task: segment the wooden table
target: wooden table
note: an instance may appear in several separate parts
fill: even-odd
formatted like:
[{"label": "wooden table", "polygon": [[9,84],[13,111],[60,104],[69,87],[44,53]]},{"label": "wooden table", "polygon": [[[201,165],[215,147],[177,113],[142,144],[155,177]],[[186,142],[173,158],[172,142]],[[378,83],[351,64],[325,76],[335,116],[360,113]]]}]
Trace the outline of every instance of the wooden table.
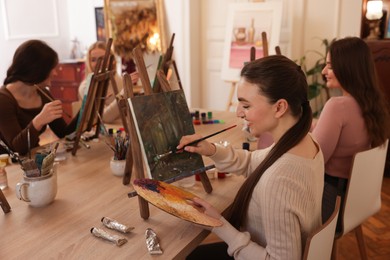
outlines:
[{"label": "wooden table", "polygon": [[[200,227],[170,215],[150,205],[150,219],[144,220],[140,217],[137,198],[128,198],[127,193],[133,190],[131,186],[122,186],[122,179],[111,174],[109,167],[109,162],[113,152],[101,141],[99,142],[90,142],[91,150],[81,148],[75,156],[67,153],[67,159],[58,165],[58,191],[55,201],[51,204],[42,208],[33,208],[26,203],[17,199],[15,193],[15,184],[22,179],[22,171],[18,165],[7,166],[9,188],[3,191],[11,207],[11,213],[0,215],[0,259],[153,259],[182,259],[190,252],[210,233]],[[213,204],[222,212],[231,202],[244,178],[236,176],[230,176],[224,179],[212,179],[213,192],[209,194],[205,193],[199,181],[189,190]],[[241,127],[240,120],[235,117],[234,113],[224,112],[214,112],[214,118],[226,120],[226,124],[202,125],[196,127],[196,131],[205,135],[226,127],[234,123],[239,123],[238,127],[214,137],[210,141],[227,140],[236,144],[238,149],[245,140]],[[144,235],[146,228],[152,228],[158,235],[164,253],[159,256],[152,256],[147,252]],[[120,247],[93,236],[90,232],[91,227],[102,228],[110,232],[127,238],[128,242]],[[136,227],[131,233],[125,235],[105,228],[101,222],[101,217],[109,217],[115,219],[124,224]]]}]

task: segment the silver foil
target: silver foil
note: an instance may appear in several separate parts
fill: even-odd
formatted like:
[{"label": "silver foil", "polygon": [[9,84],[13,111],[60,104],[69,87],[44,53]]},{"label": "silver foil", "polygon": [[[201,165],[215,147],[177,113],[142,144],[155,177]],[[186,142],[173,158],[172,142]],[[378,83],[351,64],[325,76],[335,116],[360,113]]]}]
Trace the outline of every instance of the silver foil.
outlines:
[{"label": "silver foil", "polygon": [[127,242],[127,239],[116,235],[111,234],[101,229],[94,227],[93,227],[90,232],[95,236],[101,238],[102,238],[116,244],[117,246],[121,246]]},{"label": "silver foil", "polygon": [[101,220],[102,224],[108,228],[124,233],[128,233],[132,231],[135,228],[133,227],[127,227],[127,226],[122,224],[115,220],[107,217],[103,217]]},{"label": "silver foil", "polygon": [[159,255],[163,253],[160,247],[159,241],[156,233],[150,228],[148,228],[145,233],[146,243],[148,251],[151,255]]}]

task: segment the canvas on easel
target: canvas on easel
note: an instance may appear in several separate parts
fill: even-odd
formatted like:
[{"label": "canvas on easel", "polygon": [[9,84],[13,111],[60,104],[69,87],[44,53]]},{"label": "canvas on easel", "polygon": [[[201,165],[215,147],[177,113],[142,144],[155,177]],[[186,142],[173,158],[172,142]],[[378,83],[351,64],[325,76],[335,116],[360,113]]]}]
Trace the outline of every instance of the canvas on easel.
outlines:
[{"label": "canvas on easel", "polygon": [[[186,175],[190,176],[192,171],[200,171],[205,168],[201,155],[186,152],[166,154],[170,151],[174,150],[182,136],[195,133],[190,113],[183,90],[179,84],[179,90],[172,90],[166,74],[172,62],[173,47],[174,33],[168,48],[156,76],[159,88],[158,93],[154,88],[151,95],[147,76],[143,81],[143,85],[148,87],[145,90],[146,95],[134,97],[129,100],[129,105],[140,142],[142,155],[144,159],[146,168],[147,178],[151,178],[164,181],[172,180],[176,177]],[[146,73],[146,68],[140,51],[136,48],[133,52],[137,66],[140,70],[141,80],[143,79],[142,74]],[[207,177],[202,182],[207,192],[211,192],[212,188]],[[176,77],[179,78],[176,67]],[[203,171],[201,176],[207,176]]]},{"label": "canvas on easel", "polygon": [[129,102],[137,130],[138,136],[141,141],[141,148],[145,162],[147,167],[146,171],[148,174],[147,178],[163,181],[173,178],[186,172],[204,168],[202,157],[198,154],[185,152],[174,152],[168,155],[167,153],[175,149],[179,142],[182,136],[195,133],[190,112],[188,108],[184,94],[182,90],[156,93],[149,96],[138,96],[129,100]]},{"label": "canvas on easel", "polygon": [[[173,33],[171,38],[170,43],[164,55],[161,56],[160,59],[157,70],[162,70],[165,75],[167,75],[169,70],[170,63],[172,63],[173,48],[174,50],[173,44],[175,36],[175,34]],[[156,76],[153,83],[153,91],[154,93],[158,93],[161,92],[161,87],[158,79],[157,78],[157,74]]]},{"label": "canvas on easel", "polygon": [[[101,122],[100,118],[103,114],[104,110],[104,105],[108,87],[110,82],[116,97],[118,94],[118,88],[114,76],[116,72],[114,65],[114,57],[110,53],[112,43],[112,39],[110,38],[107,43],[104,58],[99,58],[94,72],[90,79],[88,89],[87,96],[85,102],[83,101],[80,118],[76,132],[76,135],[72,151],[72,155],[76,154],[82,133],[89,131],[95,126],[96,127],[94,138],[99,137],[100,127],[103,122]],[[124,120],[122,114],[122,121]]]},{"label": "canvas on easel", "polygon": [[[138,119],[136,113],[130,112],[132,105],[132,100],[135,99],[139,100],[139,97],[134,97],[131,80],[129,74],[124,74],[124,86],[125,94],[128,98],[128,102],[124,106],[124,102],[121,102],[123,111],[127,108],[128,125],[131,143],[131,150],[132,158],[127,158],[126,168],[134,167],[133,168],[135,175],[134,177],[138,179],[147,177],[151,178],[152,175],[147,173],[151,170],[149,164],[144,148],[145,146],[139,134]],[[143,86],[146,99],[157,99],[154,97],[161,93],[153,93],[152,88],[147,73],[141,50],[136,47],[133,51],[134,56]],[[168,99],[168,103],[177,108],[176,101],[189,113],[188,107],[185,102],[184,93],[180,90],[171,91],[169,84],[166,80],[161,80],[161,77],[165,78],[164,72],[160,69],[156,78],[160,79],[161,89],[168,93],[173,92],[167,95],[175,98]],[[165,129],[165,136],[163,130],[157,133],[157,143],[153,141],[149,144],[156,144],[155,148],[158,147],[159,151],[165,151],[166,147],[161,145],[161,140],[168,137],[168,139],[162,142],[173,144],[177,135],[174,131],[186,129],[187,131],[188,124],[178,126],[180,127],[169,127],[168,125],[169,130]],[[138,196],[141,217],[145,219],[149,218],[149,211],[148,202],[140,196]],[[204,188],[206,192],[210,193],[212,189],[210,182],[205,172],[204,171],[199,173]],[[166,158],[151,167],[163,168],[172,163]],[[177,112],[172,110],[169,105],[164,107],[168,110],[172,117],[170,120],[178,119],[180,116]],[[183,172],[183,169],[175,172],[177,175]],[[156,121],[158,124],[158,116],[152,116]],[[203,161],[199,160],[195,160],[201,165],[203,165]],[[162,178],[169,178],[166,176],[159,176]],[[153,111],[153,106],[148,108]],[[127,180],[131,178],[131,176],[127,176]],[[154,156],[148,156],[151,158],[156,156],[157,154]],[[163,163],[164,160],[168,160],[167,162]],[[153,148],[152,149],[156,152],[158,151]],[[155,107],[154,110],[159,109]],[[182,114],[186,112],[181,111]],[[190,120],[191,124],[192,126],[192,120]],[[143,170],[147,168],[150,170]],[[161,134],[164,136],[158,136]],[[189,169],[190,171],[195,169]]]}]

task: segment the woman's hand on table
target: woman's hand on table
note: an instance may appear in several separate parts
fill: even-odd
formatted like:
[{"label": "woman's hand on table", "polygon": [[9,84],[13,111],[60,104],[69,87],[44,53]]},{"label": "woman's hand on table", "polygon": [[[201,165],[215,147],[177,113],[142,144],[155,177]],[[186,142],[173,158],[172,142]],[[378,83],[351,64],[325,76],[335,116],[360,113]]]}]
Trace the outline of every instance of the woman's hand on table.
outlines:
[{"label": "woman's hand on table", "polygon": [[208,142],[208,141],[204,140],[194,145],[189,146],[185,146],[188,144],[201,138],[202,138],[202,136],[198,134],[193,134],[195,135],[191,135],[183,136],[180,141],[179,145],[175,148],[179,150],[184,148],[185,151],[193,153],[197,153],[204,156],[211,156],[216,153],[216,148],[214,144]]}]

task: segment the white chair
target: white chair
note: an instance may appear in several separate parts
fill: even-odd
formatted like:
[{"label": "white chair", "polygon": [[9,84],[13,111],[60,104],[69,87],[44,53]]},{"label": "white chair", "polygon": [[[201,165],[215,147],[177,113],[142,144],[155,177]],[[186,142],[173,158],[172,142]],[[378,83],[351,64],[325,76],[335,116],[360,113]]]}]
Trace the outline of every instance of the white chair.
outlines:
[{"label": "white chair", "polygon": [[305,248],[303,255],[303,260],[329,260],[331,257],[335,234],[336,226],[340,208],[341,198],[338,196],[336,200],[336,204],[333,212],[327,221],[321,226],[316,230],[307,238]]},{"label": "white chair", "polygon": [[333,247],[332,259],[337,259],[337,240],[354,229],[357,238],[360,254],[362,259],[367,259],[367,254],[361,224],[380,210],[381,206],[381,191],[388,144],[388,139],[384,145],[365,151],[360,152],[355,155],[351,172],[345,196],[344,207],[341,212],[342,216],[342,231],[338,232],[335,237],[335,241]]}]

